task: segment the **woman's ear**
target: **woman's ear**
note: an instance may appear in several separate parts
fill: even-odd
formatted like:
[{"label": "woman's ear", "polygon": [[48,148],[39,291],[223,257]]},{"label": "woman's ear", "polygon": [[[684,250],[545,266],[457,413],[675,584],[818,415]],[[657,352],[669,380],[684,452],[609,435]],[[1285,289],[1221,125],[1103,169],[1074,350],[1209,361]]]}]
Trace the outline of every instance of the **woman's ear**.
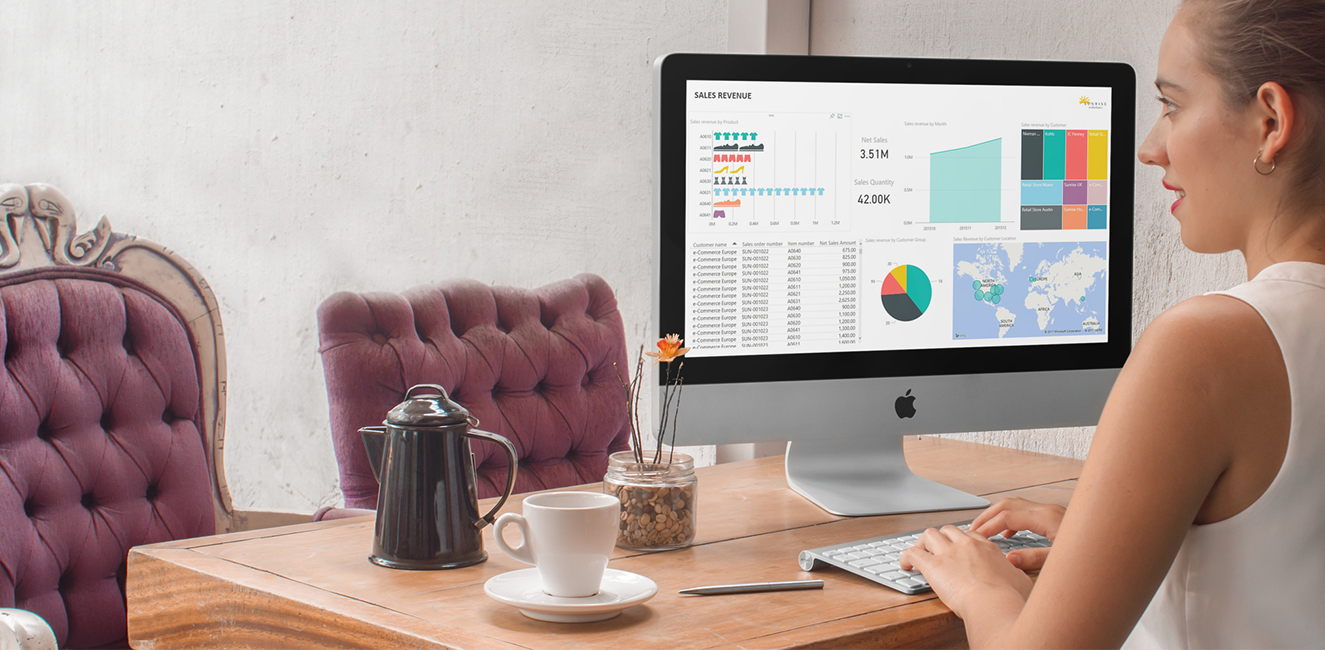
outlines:
[{"label": "woman's ear", "polygon": [[1289,142],[1293,132],[1295,111],[1292,99],[1284,88],[1278,82],[1266,82],[1260,86],[1250,108],[1258,121],[1258,134],[1260,154],[1259,160],[1267,165],[1273,162],[1275,157]]}]

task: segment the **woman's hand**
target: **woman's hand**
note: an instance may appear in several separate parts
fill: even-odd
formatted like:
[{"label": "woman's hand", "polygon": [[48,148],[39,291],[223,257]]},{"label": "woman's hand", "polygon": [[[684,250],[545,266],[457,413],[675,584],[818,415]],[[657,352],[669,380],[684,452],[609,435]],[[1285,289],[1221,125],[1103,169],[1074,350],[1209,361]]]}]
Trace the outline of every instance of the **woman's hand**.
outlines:
[{"label": "woman's hand", "polygon": [[[1016,497],[1002,499],[978,515],[970,526],[970,530],[985,537],[1001,534],[1008,538],[1024,529],[1046,537],[1052,541],[1057,537],[1058,530],[1066,510],[1062,506],[1040,503]],[[1030,571],[1042,568],[1051,548],[1029,548],[1013,551],[1007,555],[1007,560],[1020,569]]]},{"label": "woman's hand", "polygon": [[927,529],[915,545],[900,556],[899,564],[903,570],[918,570],[923,574],[938,597],[961,618],[966,619],[972,604],[986,604],[995,599],[1014,601],[1018,609],[1029,595],[1033,583],[1028,576],[1005,560],[1000,549],[983,536],[951,526],[946,526],[941,529]]}]

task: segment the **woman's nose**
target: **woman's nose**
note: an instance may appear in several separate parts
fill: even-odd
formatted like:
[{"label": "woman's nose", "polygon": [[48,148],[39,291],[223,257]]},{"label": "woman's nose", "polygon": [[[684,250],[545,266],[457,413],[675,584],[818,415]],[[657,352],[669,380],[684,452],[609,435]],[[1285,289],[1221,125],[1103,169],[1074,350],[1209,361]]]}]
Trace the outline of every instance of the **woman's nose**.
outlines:
[{"label": "woman's nose", "polygon": [[1162,130],[1162,125],[1158,122],[1151,130],[1138,150],[1137,157],[1143,164],[1161,166],[1167,165],[1168,161]]}]

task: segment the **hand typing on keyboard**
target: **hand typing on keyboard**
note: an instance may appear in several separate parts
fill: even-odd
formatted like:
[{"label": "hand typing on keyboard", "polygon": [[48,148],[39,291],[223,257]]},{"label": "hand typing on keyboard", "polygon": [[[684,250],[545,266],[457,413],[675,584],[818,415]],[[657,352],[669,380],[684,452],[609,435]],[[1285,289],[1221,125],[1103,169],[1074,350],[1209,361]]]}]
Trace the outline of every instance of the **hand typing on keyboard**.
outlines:
[{"label": "hand typing on keyboard", "polygon": [[[1065,511],[1062,506],[1039,503],[1019,498],[1004,498],[985,510],[971,522],[971,526],[981,535],[1011,537],[1019,531],[1030,531],[1051,541],[1055,539]],[[1041,569],[1051,549],[1047,547],[1015,549],[1007,553],[1007,558],[1013,565],[1026,571]]]},{"label": "hand typing on keyboard", "polygon": [[[958,616],[963,618],[977,598],[988,604],[1006,599],[1008,607],[1019,607],[1030,594],[1032,583],[1029,577],[1010,562],[998,557],[998,550],[993,547],[1009,532],[1024,527],[1050,534],[1033,533],[1049,543],[1049,535],[1056,536],[1065,508],[1019,499],[1004,499],[982,513],[970,531],[947,526],[937,530],[930,529],[922,533],[915,546],[900,556],[899,566],[921,571],[934,591]],[[1043,565],[1042,552],[1017,549],[1023,563]],[[997,535],[991,540],[985,536],[992,533]]]},{"label": "hand typing on keyboard", "polygon": [[1003,557],[1004,552],[997,543],[976,532],[949,525],[938,529],[928,529],[922,533],[915,546],[901,554],[899,565],[904,568],[921,571],[936,594],[961,618],[962,610],[958,607],[972,598],[967,592],[978,592],[988,595],[991,588],[1003,591],[1010,598],[1022,603],[1028,597],[1033,585],[1031,578]]},{"label": "hand typing on keyboard", "polygon": [[[1014,584],[1025,582],[1025,588],[1029,589],[1029,580],[1015,566],[1028,570],[1038,569],[1043,563],[1062,517],[1062,507],[1036,503],[1020,499],[1004,499],[985,511],[971,523],[945,527],[983,543],[986,554],[997,551],[1010,559],[998,561],[1019,578]],[[922,566],[915,566],[912,561],[904,561],[903,557],[927,532],[933,535],[941,534],[941,530],[929,529],[854,541],[803,551],[798,559],[803,570],[810,571],[822,564],[832,565],[907,594],[914,594],[931,590],[930,577]],[[935,549],[922,545],[928,554],[933,555]],[[935,538],[934,543],[940,545],[950,542]],[[977,532],[969,533],[970,526],[975,526]]]}]

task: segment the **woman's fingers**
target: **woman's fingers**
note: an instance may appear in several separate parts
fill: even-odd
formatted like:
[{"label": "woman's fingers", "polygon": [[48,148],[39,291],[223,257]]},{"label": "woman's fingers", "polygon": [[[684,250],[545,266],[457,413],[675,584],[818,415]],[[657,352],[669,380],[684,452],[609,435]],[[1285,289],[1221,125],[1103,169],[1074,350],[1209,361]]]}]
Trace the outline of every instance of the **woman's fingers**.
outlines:
[{"label": "woman's fingers", "polygon": [[978,525],[974,521],[971,526],[971,530],[979,534],[984,534],[986,538],[1001,533],[1005,534],[1017,532],[1018,529],[1013,528],[1009,520],[1012,515],[1012,511],[1004,510],[994,515]]},{"label": "woman's fingers", "polygon": [[973,521],[972,530],[989,537],[998,534],[1008,534],[1023,530],[1028,530],[1052,539],[1056,537],[1057,530],[1062,520],[1065,509],[1060,506],[1032,502],[1017,498],[1015,503],[1005,504],[1001,501],[998,505],[1006,506],[977,524]]},{"label": "woman's fingers", "polygon": [[[899,566],[904,570],[920,570],[923,574],[926,561],[932,561],[933,557],[946,551],[954,545],[970,541],[988,543],[987,537],[1004,531],[1035,530],[1034,528],[1017,526],[1019,522],[1024,523],[1027,519],[1011,510],[1005,510],[986,520],[984,530],[976,530],[974,525],[966,531],[951,525],[936,529],[930,528],[923,533],[912,548],[904,552],[899,558]],[[1014,566],[1025,571],[1041,570],[1051,548],[1025,548],[1007,554],[1008,561]]]},{"label": "woman's fingers", "polygon": [[950,543],[946,537],[938,529],[930,528],[924,531],[915,543],[914,548],[920,550],[927,552],[937,552],[947,547]]},{"label": "woman's fingers", "polygon": [[932,555],[923,549],[917,544],[903,552],[899,557],[898,563],[900,568],[905,571],[917,570],[924,574],[927,561],[933,557]]},{"label": "woman's fingers", "polygon": [[971,529],[978,529],[991,519],[1000,513],[1008,509],[1018,499],[1014,498],[1003,498],[984,510],[974,519],[970,525]]},{"label": "woman's fingers", "polygon": [[[937,529],[931,528],[924,531],[913,546],[904,552],[899,558],[899,566],[904,570],[911,570],[915,567],[923,566],[923,559],[931,558],[933,554],[941,552],[951,546],[951,541],[944,533]],[[915,568],[923,573],[923,569]],[[950,526],[946,528],[954,528]]]},{"label": "woman's fingers", "polygon": [[1010,552],[1007,556],[1009,561],[1016,567],[1025,571],[1029,571],[1038,570],[1042,568],[1052,548],[1028,548]]}]

